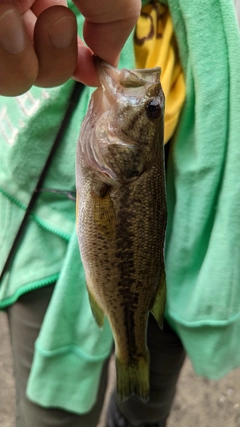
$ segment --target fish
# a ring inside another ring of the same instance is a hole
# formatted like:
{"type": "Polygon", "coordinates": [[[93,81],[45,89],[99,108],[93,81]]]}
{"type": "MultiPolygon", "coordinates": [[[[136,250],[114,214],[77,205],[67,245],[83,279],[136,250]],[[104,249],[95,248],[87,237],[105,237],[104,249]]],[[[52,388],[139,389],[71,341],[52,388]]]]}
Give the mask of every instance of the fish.
{"type": "Polygon", "coordinates": [[[93,92],[86,115],[83,121],[77,146],[76,164],[77,214],[77,232],[79,245],[92,312],[97,324],[102,327],[106,315],[111,327],[115,344],[117,392],[122,401],[134,394],[144,401],[149,399],[149,351],[147,346],[146,337],[149,313],[153,314],[160,327],[162,327],[166,295],[166,285],[164,259],[164,251],[167,214],[165,180],[163,129],[165,99],[160,80],[160,68],[138,70],[118,69],[95,57],[96,66],[101,86],[93,92]]]}

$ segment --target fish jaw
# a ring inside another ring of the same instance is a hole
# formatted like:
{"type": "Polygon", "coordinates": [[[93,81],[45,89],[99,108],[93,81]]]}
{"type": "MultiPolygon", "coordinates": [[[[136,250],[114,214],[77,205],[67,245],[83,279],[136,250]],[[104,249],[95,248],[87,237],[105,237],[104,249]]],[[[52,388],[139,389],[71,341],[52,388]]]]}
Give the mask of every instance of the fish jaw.
{"type": "MultiPolygon", "coordinates": [[[[160,83],[161,67],[156,67],[150,70],[148,69],[140,69],[130,70],[124,68],[120,70],[101,60],[95,56],[94,58],[100,82],[103,90],[110,94],[114,97],[124,94],[124,88],[129,90],[134,89],[135,91],[137,87],[142,88],[148,86],[155,85],[160,83]],[[123,89],[119,90],[121,86],[123,89]]],[[[127,94],[132,93],[126,91],[127,94]]]]}
{"type": "MultiPolygon", "coordinates": [[[[149,96],[154,96],[154,92],[150,93],[154,88],[155,95],[160,92],[164,99],[164,95],[160,83],[161,68],[157,67],[150,69],[118,69],[103,61],[95,55],[94,58],[95,63],[104,96],[109,97],[109,101],[111,102],[123,96],[131,97],[131,95],[135,97],[144,97],[146,93],[149,96]]],[[[98,92],[98,89],[93,93],[98,92]]]]}

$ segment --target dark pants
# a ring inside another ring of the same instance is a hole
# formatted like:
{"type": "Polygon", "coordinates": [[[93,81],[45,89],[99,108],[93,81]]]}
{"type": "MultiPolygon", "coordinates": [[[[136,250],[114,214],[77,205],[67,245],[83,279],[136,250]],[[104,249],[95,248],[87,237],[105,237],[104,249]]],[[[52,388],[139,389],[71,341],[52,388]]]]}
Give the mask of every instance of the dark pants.
{"type": "Polygon", "coordinates": [[[19,298],[17,302],[7,309],[12,346],[14,363],[14,371],[16,383],[16,427],[96,427],[103,404],[107,383],[108,361],[104,364],[97,402],[90,412],[83,415],[79,415],[55,408],[44,408],[32,402],[27,398],[25,393],[27,382],[31,367],[34,350],[34,343],[39,333],[43,319],[54,289],[54,284],[28,293],[19,298]]]}
{"type": "MultiPolygon", "coordinates": [[[[34,343],[37,337],[55,285],[51,285],[28,293],[19,298],[17,302],[7,309],[12,344],[16,385],[17,407],[17,420],[16,427],[93,427],[97,426],[103,403],[107,383],[108,359],[104,365],[96,404],[88,414],[79,415],[55,408],[44,408],[30,401],[25,394],[26,386],[32,363],[34,348],[34,343]]],[[[185,352],[179,339],[166,323],[163,331],[160,330],[154,319],[150,315],[148,333],[148,344],[151,356],[150,373],[151,394],[148,402],[144,403],[134,397],[122,403],[116,398],[118,407],[132,425],[136,426],[145,422],[150,424],[167,417],[169,413],[175,393],[177,379],[184,360],[185,352]]],[[[114,394],[112,399],[116,399],[114,394]]]]}

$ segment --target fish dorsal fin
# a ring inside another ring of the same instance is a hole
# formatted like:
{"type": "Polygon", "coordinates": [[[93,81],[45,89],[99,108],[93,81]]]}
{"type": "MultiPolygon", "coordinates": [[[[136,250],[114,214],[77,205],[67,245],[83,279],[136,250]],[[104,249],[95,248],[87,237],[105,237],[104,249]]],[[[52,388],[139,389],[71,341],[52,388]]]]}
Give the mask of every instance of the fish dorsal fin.
{"type": "Polygon", "coordinates": [[[95,320],[97,324],[100,328],[103,328],[104,320],[104,313],[89,290],[88,291],[90,304],[93,315],[95,320]]]}
{"type": "Polygon", "coordinates": [[[162,329],[163,325],[163,319],[165,307],[166,295],[166,282],[165,271],[163,271],[161,277],[157,292],[151,312],[152,313],[160,328],[162,329]]]}

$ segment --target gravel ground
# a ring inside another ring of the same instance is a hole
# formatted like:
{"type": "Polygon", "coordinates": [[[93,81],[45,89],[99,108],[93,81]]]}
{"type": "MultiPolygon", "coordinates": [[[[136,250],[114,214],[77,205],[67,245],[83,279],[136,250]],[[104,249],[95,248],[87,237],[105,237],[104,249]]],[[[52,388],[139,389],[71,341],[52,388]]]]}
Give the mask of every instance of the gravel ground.
{"type": "MultiPolygon", "coordinates": [[[[189,360],[186,360],[178,385],[178,390],[170,418],[169,417],[168,427],[240,427],[240,369],[236,370],[232,372],[220,381],[210,381],[196,376],[193,371],[189,360]]],[[[1,344],[0,351],[0,427],[15,427],[14,420],[14,382],[12,372],[12,363],[8,332],[5,314],[0,312],[0,340],[1,344]]],[[[109,392],[114,382],[114,363],[110,364],[110,377],[109,392]]],[[[98,427],[104,427],[104,410],[102,416],[98,427]]]]}

